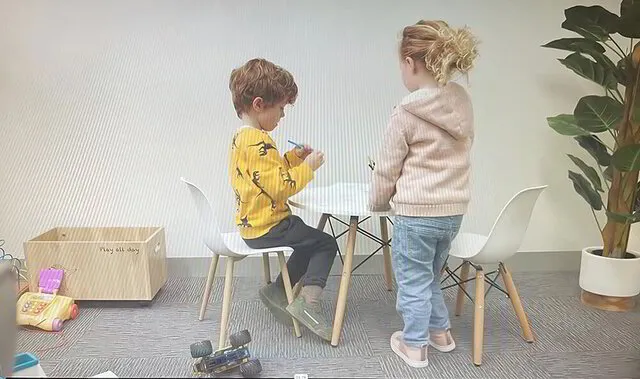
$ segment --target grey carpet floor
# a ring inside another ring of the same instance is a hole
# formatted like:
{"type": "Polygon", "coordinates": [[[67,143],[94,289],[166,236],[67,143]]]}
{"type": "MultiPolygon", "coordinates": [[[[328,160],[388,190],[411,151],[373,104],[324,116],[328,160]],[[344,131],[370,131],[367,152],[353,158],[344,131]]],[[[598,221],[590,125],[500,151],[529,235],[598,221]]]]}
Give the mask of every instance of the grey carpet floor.
{"type": "MultiPolygon", "coordinates": [[[[429,353],[430,366],[423,369],[413,369],[405,365],[389,348],[389,336],[402,328],[402,321],[395,310],[395,294],[385,290],[382,275],[353,275],[345,323],[340,345],[334,348],[305,330],[301,339],[295,338],[292,331],[277,323],[259,300],[257,292],[262,283],[259,278],[235,278],[230,332],[248,328],[252,334],[251,353],[260,359],[263,367],[262,377],[292,377],[296,374],[307,374],[309,378],[328,377],[447,378],[640,378],[640,309],[627,313],[602,312],[585,307],[580,303],[576,272],[530,273],[513,273],[537,340],[533,345],[524,342],[509,299],[496,290],[490,291],[486,301],[483,366],[477,367],[471,363],[471,345],[473,305],[467,300],[462,316],[452,316],[452,332],[459,348],[449,354],[429,353]]],[[[196,320],[205,278],[171,278],[149,306],[102,303],[81,303],[80,318],[68,322],[61,333],[21,330],[19,336],[19,351],[35,353],[40,359],[43,368],[49,377],[87,377],[109,370],[121,377],[192,377],[189,344],[209,338],[217,345],[222,296],[223,278],[216,278],[205,320],[196,320]]],[[[339,281],[339,277],[331,277],[324,295],[326,313],[333,312],[339,281]]],[[[444,291],[451,310],[454,304],[455,288],[444,291]]]]}

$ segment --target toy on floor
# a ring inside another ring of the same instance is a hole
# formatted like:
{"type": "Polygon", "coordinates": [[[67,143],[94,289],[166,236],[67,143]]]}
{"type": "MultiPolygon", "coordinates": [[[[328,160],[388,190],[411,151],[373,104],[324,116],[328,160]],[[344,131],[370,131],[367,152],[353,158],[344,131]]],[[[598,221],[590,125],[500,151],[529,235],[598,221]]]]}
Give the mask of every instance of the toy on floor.
{"type": "Polygon", "coordinates": [[[70,297],[62,296],[57,294],[63,277],[64,270],[50,269],[41,269],[39,281],[39,293],[26,292],[19,299],[17,303],[17,321],[18,325],[27,325],[36,327],[43,330],[56,332],[61,330],[64,322],[70,319],[75,319],[78,314],[78,307],[70,297]]]}
{"type": "Polygon", "coordinates": [[[39,359],[34,355],[30,353],[20,353],[15,356],[15,361],[13,371],[13,377],[46,377],[46,374],[42,368],[39,359]]]}
{"type": "Polygon", "coordinates": [[[220,350],[213,352],[211,341],[207,340],[195,343],[190,346],[191,356],[197,359],[194,365],[194,374],[218,374],[229,371],[239,366],[240,372],[242,376],[247,378],[257,376],[262,370],[261,364],[259,360],[255,358],[251,359],[249,350],[245,345],[251,342],[251,337],[248,330],[243,330],[230,336],[230,346],[224,348],[220,350]]]}

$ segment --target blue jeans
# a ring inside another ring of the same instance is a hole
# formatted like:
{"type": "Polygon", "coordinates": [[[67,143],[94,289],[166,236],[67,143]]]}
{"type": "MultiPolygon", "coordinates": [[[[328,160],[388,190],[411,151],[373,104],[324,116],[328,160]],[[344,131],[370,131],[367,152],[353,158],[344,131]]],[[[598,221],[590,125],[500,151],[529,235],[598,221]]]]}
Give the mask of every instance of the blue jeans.
{"type": "Polygon", "coordinates": [[[458,233],[463,218],[461,215],[444,217],[416,217],[396,216],[393,229],[392,252],[392,262],[398,289],[396,307],[404,322],[403,337],[405,344],[415,347],[420,347],[428,344],[429,338],[429,329],[443,331],[450,328],[450,324],[448,310],[444,300],[440,284],[441,278],[440,272],[448,255],[452,241],[458,233]]]}

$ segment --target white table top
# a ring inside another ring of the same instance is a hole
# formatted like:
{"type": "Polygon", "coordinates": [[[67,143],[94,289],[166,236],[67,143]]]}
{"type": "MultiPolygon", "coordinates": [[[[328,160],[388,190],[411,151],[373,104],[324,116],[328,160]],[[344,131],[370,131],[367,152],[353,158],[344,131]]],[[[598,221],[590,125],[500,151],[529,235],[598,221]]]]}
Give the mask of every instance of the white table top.
{"type": "Polygon", "coordinates": [[[362,217],[367,216],[380,217],[391,216],[393,211],[383,212],[372,212],[368,210],[369,190],[369,183],[350,183],[340,182],[330,186],[310,188],[305,189],[289,199],[289,204],[293,207],[318,213],[329,214],[336,216],[355,216],[362,217]]]}

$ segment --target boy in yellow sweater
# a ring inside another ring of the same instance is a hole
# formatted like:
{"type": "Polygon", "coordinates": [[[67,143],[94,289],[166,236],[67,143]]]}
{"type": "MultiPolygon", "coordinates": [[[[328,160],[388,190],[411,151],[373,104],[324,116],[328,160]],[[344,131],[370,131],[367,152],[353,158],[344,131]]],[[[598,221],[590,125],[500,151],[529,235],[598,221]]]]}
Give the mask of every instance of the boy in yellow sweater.
{"type": "Polygon", "coordinates": [[[284,116],[284,107],[296,101],[298,89],[293,77],[288,71],[264,59],[253,59],[232,71],[229,85],[237,115],[245,124],[233,135],[229,165],[230,181],[236,196],[236,223],[243,238],[249,247],[257,249],[288,245],[294,250],[287,263],[292,286],[300,280],[302,287],[300,295],[289,306],[285,293],[281,274],[273,283],[261,288],[258,295],[277,320],[288,325],[292,324],[291,315],[316,334],[327,341],[331,341],[331,324],[326,321],[319,311],[319,299],[324,287],[338,248],[335,239],[322,231],[307,225],[298,217],[292,214],[287,202],[288,198],[302,190],[314,177],[314,172],[325,162],[323,153],[306,146],[288,151],[282,157],[269,134],[284,116]]]}

